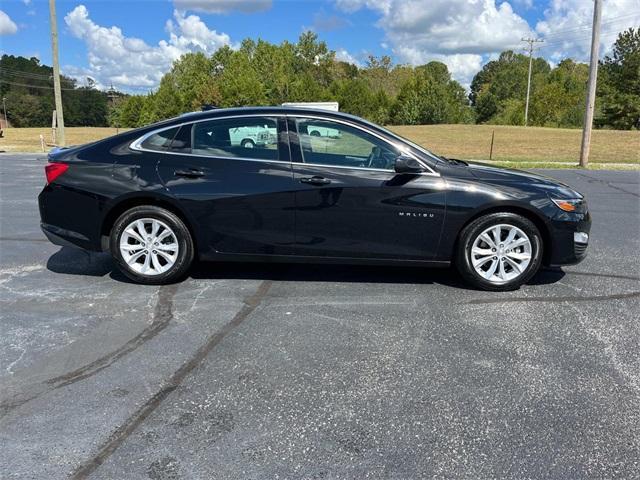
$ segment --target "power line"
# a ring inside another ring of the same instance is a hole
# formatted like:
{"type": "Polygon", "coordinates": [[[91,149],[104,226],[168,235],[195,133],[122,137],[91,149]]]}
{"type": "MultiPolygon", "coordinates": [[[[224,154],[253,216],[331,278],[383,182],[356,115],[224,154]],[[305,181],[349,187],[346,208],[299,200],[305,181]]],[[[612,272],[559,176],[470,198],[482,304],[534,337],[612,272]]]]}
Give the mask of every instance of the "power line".
{"type": "MultiPolygon", "coordinates": [[[[54,88],[53,86],[37,85],[22,83],[5,80],[0,78],[0,83],[29,88],[42,89],[52,90],[54,88]]],[[[67,88],[63,87],[60,89],[64,90],[73,91],[78,91],[78,89],[74,88],[67,88]]]]}
{"type": "Polygon", "coordinates": [[[47,74],[43,74],[32,72],[24,71],[16,69],[8,68],[9,67],[0,66],[0,71],[10,75],[16,75],[36,77],[47,78],[52,78],[52,73],[47,74]]]}
{"type": "Polygon", "coordinates": [[[0,70],[0,76],[8,78],[14,78],[18,80],[27,80],[43,82],[48,82],[52,81],[52,77],[51,76],[43,78],[41,77],[34,77],[27,75],[22,75],[15,73],[10,73],[4,72],[0,70]]]}
{"type": "MultiPolygon", "coordinates": [[[[571,33],[575,32],[586,31],[590,33],[592,26],[588,24],[584,24],[586,25],[581,25],[567,29],[554,31],[548,34],[541,34],[545,39],[549,39],[557,36],[561,36],[567,33],[571,33]]],[[[640,21],[640,14],[633,14],[625,15],[611,18],[606,21],[601,22],[601,26],[609,26],[617,24],[625,24],[627,19],[636,18],[640,21]]]]}

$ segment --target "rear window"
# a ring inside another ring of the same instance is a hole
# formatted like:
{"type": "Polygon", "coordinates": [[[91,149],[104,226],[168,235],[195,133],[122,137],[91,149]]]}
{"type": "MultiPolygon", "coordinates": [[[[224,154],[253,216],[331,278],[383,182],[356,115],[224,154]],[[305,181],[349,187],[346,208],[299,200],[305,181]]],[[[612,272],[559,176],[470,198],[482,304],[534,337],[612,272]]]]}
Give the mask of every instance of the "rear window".
{"type": "Polygon", "coordinates": [[[188,125],[183,125],[174,137],[171,143],[168,147],[170,152],[187,153],[191,153],[191,133],[192,125],[190,124],[188,125]]]}
{"type": "Polygon", "coordinates": [[[161,151],[165,151],[170,145],[172,141],[179,129],[179,127],[164,130],[151,135],[146,139],[142,142],[141,147],[148,150],[161,151]]]}

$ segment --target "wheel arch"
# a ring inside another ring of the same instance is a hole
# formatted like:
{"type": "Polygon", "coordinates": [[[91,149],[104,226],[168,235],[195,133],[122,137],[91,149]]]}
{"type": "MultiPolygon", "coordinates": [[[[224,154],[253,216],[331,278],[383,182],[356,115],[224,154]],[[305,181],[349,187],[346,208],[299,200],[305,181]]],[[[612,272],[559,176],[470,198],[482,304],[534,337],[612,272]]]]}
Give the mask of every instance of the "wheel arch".
{"type": "Polygon", "coordinates": [[[457,252],[458,246],[462,232],[467,225],[479,218],[483,216],[495,213],[512,213],[520,215],[533,222],[539,230],[542,237],[543,265],[549,265],[552,249],[552,239],[549,227],[542,216],[536,212],[528,208],[516,205],[498,205],[482,209],[476,212],[466,220],[457,233],[455,242],[453,252],[457,252]]]}
{"type": "Polygon", "coordinates": [[[187,213],[178,204],[167,197],[155,195],[144,194],[124,197],[119,199],[111,205],[102,219],[100,232],[101,238],[101,244],[104,251],[108,250],[108,239],[111,231],[117,219],[125,212],[130,209],[135,207],[149,205],[163,208],[177,215],[183,222],[189,231],[191,235],[194,245],[194,251],[197,256],[199,251],[198,248],[199,240],[194,227],[194,222],[187,213]]]}

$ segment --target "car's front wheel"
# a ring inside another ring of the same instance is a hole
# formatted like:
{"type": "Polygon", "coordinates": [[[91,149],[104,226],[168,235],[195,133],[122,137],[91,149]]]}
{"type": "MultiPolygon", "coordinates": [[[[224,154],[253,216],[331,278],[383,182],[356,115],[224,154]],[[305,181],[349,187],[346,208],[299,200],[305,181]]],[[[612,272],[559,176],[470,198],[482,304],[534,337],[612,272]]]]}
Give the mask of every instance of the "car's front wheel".
{"type": "Polygon", "coordinates": [[[174,282],[184,276],[193,261],[194,253],[193,241],[188,229],[180,218],[172,212],[156,206],[138,206],[127,211],[120,216],[113,226],[110,237],[110,250],[122,272],[136,282],[146,284],[164,284],[174,282]]]}
{"type": "Polygon", "coordinates": [[[457,268],[466,280],[475,286],[485,290],[504,291],[517,289],[533,277],[541,266],[543,245],[540,233],[535,224],[528,219],[518,214],[505,212],[490,214],[476,219],[462,230],[459,241],[456,262],[457,268]]]}

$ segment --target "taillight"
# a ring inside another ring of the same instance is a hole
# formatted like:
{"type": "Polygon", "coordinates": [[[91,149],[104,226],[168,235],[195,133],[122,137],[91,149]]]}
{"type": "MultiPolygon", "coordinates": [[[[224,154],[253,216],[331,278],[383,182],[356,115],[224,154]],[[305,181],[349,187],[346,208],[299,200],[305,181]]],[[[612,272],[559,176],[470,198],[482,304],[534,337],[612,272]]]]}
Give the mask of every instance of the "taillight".
{"type": "Polygon", "coordinates": [[[48,163],[45,167],[45,172],[48,185],[53,182],[57,178],[69,169],[68,164],[56,162],[51,162],[53,163],[48,163]]]}

